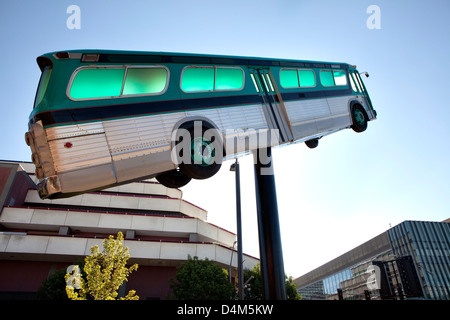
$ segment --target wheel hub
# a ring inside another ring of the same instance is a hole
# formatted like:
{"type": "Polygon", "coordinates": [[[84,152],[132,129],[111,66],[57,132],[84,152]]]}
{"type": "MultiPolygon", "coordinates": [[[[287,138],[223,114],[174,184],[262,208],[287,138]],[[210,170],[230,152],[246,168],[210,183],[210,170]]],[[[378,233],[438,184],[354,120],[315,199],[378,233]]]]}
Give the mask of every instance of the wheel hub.
{"type": "Polygon", "coordinates": [[[215,156],[215,152],[213,144],[208,140],[202,137],[197,137],[192,140],[191,147],[191,157],[194,163],[202,166],[206,166],[210,165],[214,162],[215,156]]]}

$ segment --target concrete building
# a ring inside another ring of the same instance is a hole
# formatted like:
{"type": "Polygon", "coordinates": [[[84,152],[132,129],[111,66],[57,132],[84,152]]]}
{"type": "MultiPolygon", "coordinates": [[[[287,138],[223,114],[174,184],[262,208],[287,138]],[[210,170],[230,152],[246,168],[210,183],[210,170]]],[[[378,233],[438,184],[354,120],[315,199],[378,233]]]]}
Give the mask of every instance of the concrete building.
{"type": "MultiPolygon", "coordinates": [[[[171,294],[169,279],[175,276],[176,268],[187,260],[188,255],[197,256],[201,259],[208,258],[228,270],[232,260],[232,278],[237,278],[237,258],[233,246],[236,239],[235,234],[207,222],[207,211],[182,199],[182,190],[165,188],[154,180],[132,183],[98,192],[93,192],[69,198],[49,200],[41,200],[36,192],[34,164],[26,162],[0,161],[0,298],[12,299],[33,298],[43,281],[53,272],[72,264],[90,254],[90,248],[97,244],[101,248],[103,239],[120,231],[125,235],[124,245],[130,248],[130,263],[139,263],[139,269],[132,273],[127,284],[128,288],[136,290],[141,299],[164,299],[171,294]]],[[[260,260],[244,254],[244,268],[251,268],[260,260]]]]}
{"type": "Polygon", "coordinates": [[[342,293],[341,299],[358,300],[365,299],[368,293],[371,299],[417,299],[450,300],[450,218],[442,222],[414,221],[405,221],[393,227],[372,239],[302,276],[294,280],[300,293],[304,299],[318,300],[333,299],[339,299],[338,291],[342,293]]]}

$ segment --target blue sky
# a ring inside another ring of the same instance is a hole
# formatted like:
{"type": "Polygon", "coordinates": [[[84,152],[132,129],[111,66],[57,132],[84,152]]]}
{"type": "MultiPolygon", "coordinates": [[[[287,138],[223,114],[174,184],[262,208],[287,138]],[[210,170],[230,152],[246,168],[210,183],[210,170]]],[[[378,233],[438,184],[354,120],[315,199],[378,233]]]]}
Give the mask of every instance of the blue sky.
{"type": "MultiPolygon", "coordinates": [[[[0,7],[0,59],[2,66],[0,81],[1,110],[0,125],[0,159],[30,161],[30,151],[23,141],[40,74],[35,59],[42,53],[70,49],[114,49],[203,53],[334,61],[356,64],[360,71],[368,71],[370,76],[365,82],[379,116],[364,133],[359,134],[346,130],[322,139],[318,148],[311,150],[302,144],[275,149],[273,153],[286,274],[297,277],[366,241],[404,220],[442,221],[450,216],[450,131],[448,123],[450,116],[449,88],[450,26],[448,19],[450,4],[447,0],[415,1],[411,0],[381,1],[372,0],[312,1],[241,1],[195,1],[191,0],[137,1],[114,0],[2,1],[0,7]],[[71,30],[66,27],[67,9],[73,3],[81,8],[81,30],[71,30]],[[367,29],[366,22],[370,15],[365,11],[372,3],[380,7],[381,29],[367,29]]],[[[225,162],[221,171],[214,177],[205,181],[195,181],[183,188],[185,199],[209,210],[208,221],[235,232],[234,176],[228,169],[232,162],[225,162]]],[[[244,238],[244,252],[259,256],[252,156],[241,158],[244,238]]]]}

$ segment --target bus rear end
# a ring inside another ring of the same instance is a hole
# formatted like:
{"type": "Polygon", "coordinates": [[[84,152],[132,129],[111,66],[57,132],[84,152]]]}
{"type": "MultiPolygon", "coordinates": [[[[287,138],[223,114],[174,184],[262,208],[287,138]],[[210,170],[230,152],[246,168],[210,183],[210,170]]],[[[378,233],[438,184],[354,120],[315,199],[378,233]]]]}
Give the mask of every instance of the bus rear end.
{"type": "Polygon", "coordinates": [[[36,167],[35,175],[39,179],[38,191],[41,198],[53,198],[69,196],[89,190],[93,190],[110,185],[116,182],[113,166],[102,122],[90,123],[78,122],[72,115],[73,106],[67,96],[66,91],[72,74],[83,62],[81,53],[58,52],[46,54],[37,58],[37,62],[42,72],[36,94],[33,110],[29,118],[29,130],[25,135],[25,139],[32,152],[32,160],[36,167]]]}
{"type": "Polygon", "coordinates": [[[32,152],[32,161],[36,167],[35,175],[40,181],[38,188],[41,197],[44,198],[50,194],[57,193],[61,191],[60,183],[55,171],[53,162],[45,130],[41,121],[34,121],[34,116],[39,110],[39,105],[43,107],[48,104],[48,99],[43,100],[45,98],[53,70],[53,60],[47,57],[38,57],[37,62],[42,72],[36,94],[32,114],[30,115],[29,130],[25,135],[25,139],[26,143],[30,148],[32,152]]]}

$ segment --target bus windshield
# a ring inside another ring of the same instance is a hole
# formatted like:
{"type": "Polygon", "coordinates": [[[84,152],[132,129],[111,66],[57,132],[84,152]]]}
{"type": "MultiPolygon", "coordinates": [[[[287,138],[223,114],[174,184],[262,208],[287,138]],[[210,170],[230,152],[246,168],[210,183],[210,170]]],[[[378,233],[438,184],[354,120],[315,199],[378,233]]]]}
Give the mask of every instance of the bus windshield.
{"type": "Polygon", "coordinates": [[[34,108],[41,103],[47,89],[51,74],[52,69],[52,65],[51,64],[47,64],[44,68],[42,72],[39,84],[36,95],[34,106],[34,108]]]}

